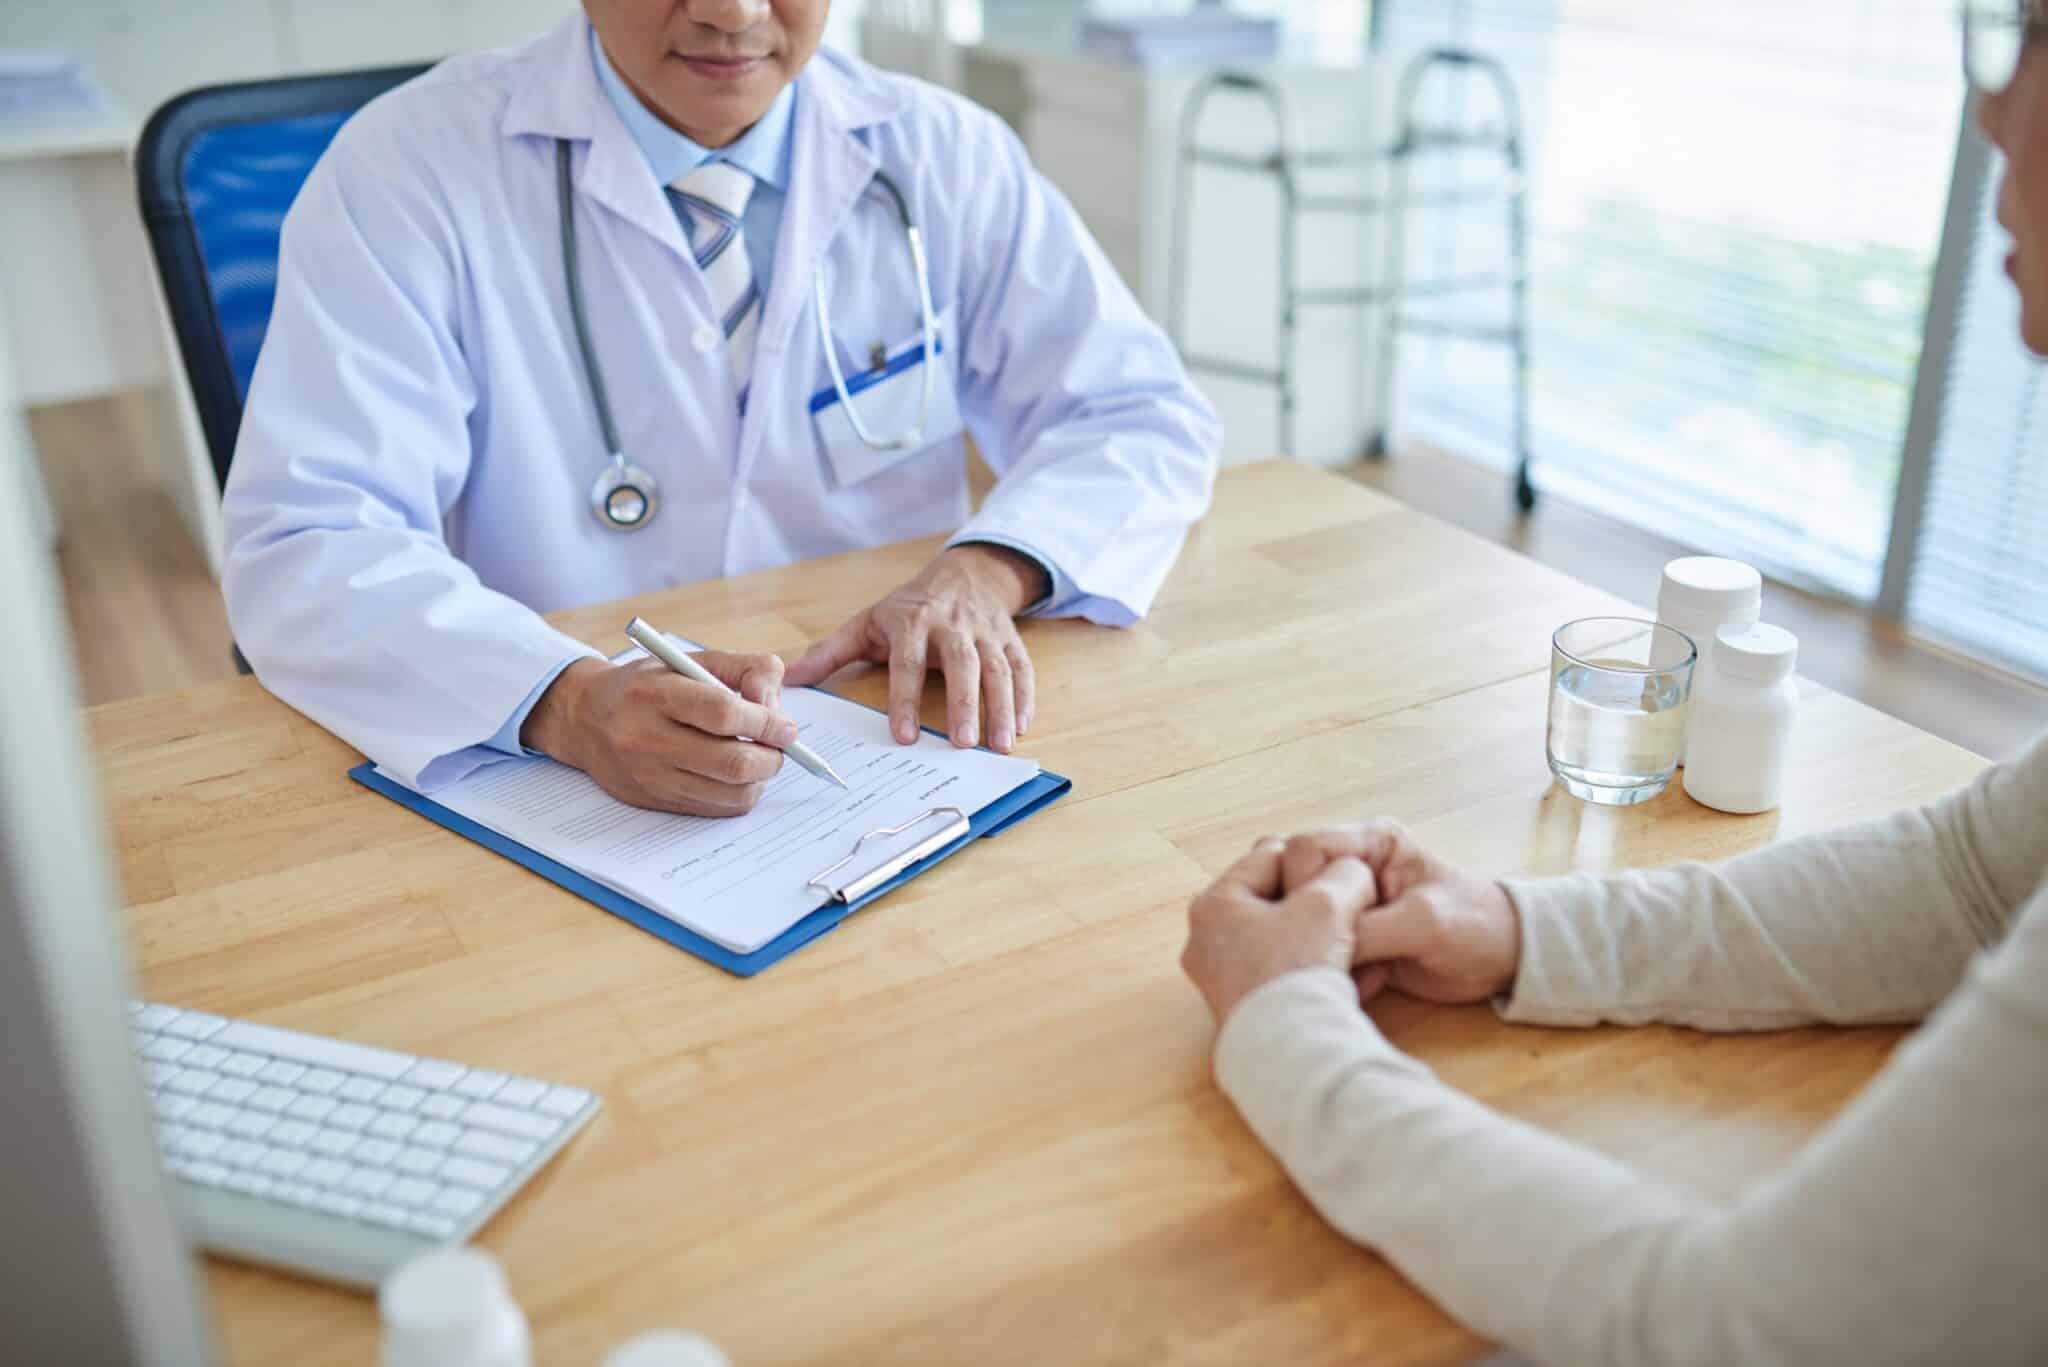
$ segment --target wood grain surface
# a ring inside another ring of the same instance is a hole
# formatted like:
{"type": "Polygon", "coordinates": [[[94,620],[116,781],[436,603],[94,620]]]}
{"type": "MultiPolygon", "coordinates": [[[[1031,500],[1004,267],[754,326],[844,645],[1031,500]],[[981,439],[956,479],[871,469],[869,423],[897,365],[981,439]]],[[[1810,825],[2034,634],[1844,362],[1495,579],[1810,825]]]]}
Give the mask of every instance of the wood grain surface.
{"type": "MultiPolygon", "coordinates": [[[[1210,1078],[1211,1024],[1177,965],[1186,899],[1260,834],[1374,814],[1399,816],[1445,854],[1489,873],[1625,867],[1721,856],[1934,796],[1969,778],[1982,760],[1842,697],[1808,686],[1783,810],[1743,819],[1703,810],[1675,790],[1634,810],[1592,809],[1552,787],[1542,751],[1549,631],[1568,619],[1628,605],[1324,472],[1273,462],[1229,471],[1149,620],[1126,632],[1063,621],[1026,623],[1042,699],[1025,750],[1076,781],[1056,808],[936,869],[754,981],[731,978],[347,780],[352,750],[242,678],[107,706],[91,714],[128,897],[133,954],[152,998],[595,1088],[606,1109],[484,1232],[533,1323],[539,1364],[592,1364],[628,1334],[664,1325],[705,1331],[741,1364],[1293,1364],[1462,1361],[1484,1349],[1382,1262],[1327,1230],[1239,1121],[1210,1078]]],[[[1708,1193],[1732,1194],[1785,1159],[1883,1063],[1897,1032],[1832,1029],[1722,1038],[1673,1029],[1546,1031],[1503,1025],[1490,1011],[1386,1000],[1373,1014],[1395,1042],[1486,1102],[1708,1193]]],[[[726,647],[795,649],[908,576],[934,549],[923,541],[562,613],[564,628],[609,650],[632,613],[726,647]]],[[[207,1279],[235,1363],[361,1364],[375,1360],[375,1311],[367,1297],[215,1261],[207,1279]]],[[[873,671],[836,682],[849,696],[880,704],[886,679],[873,671]]]]}

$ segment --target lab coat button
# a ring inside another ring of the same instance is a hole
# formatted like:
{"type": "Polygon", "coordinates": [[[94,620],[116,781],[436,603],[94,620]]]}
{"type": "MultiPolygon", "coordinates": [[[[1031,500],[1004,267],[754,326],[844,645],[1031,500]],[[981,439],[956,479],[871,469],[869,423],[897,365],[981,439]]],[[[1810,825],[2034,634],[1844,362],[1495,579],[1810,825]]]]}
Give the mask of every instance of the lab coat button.
{"type": "Polygon", "coordinates": [[[692,343],[699,353],[710,353],[718,344],[721,339],[720,331],[708,322],[699,325],[693,334],[692,343]]]}

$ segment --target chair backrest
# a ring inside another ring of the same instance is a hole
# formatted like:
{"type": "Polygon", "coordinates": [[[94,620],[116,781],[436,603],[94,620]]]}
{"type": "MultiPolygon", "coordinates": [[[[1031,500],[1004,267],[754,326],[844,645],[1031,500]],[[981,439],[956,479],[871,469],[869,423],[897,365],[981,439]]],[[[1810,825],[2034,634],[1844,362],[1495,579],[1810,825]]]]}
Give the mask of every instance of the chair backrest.
{"type": "Polygon", "coordinates": [[[215,86],[178,95],[155,112],[142,133],[136,156],[141,208],[177,340],[217,478],[225,487],[250,377],[271,315],[282,219],[302,184],[342,123],[368,100],[428,69],[423,64],[215,86]]]}

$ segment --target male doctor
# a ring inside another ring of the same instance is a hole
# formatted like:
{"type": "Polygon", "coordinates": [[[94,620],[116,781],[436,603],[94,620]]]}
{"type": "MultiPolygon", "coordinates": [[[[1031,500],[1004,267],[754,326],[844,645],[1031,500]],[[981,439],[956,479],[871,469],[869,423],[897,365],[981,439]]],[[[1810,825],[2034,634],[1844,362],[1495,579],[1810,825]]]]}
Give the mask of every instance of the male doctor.
{"type": "Polygon", "coordinates": [[[546,752],[633,804],[710,816],[748,811],[796,732],[775,710],[781,684],[811,684],[858,660],[887,665],[893,734],[913,741],[926,671],[943,672],[952,741],[1008,750],[1034,719],[1033,671],[1013,619],[1038,612],[1125,626],[1144,615],[1213,487],[1217,420],[1084,228],[997,118],[949,94],[818,48],[829,0],[586,0],[585,9],[526,47],[453,59],[366,106],[339,132],[284,223],[275,309],[253,378],[225,500],[228,610],[237,641],[268,688],[408,782],[429,792],[502,755],[546,752]],[[784,667],[775,656],[701,656],[744,700],[648,665],[616,667],[541,619],[546,611],[945,530],[952,536],[923,571],[784,667]],[[964,439],[970,429],[999,483],[970,517],[964,439]],[[924,297],[904,215],[922,233],[930,306],[924,297]]]}

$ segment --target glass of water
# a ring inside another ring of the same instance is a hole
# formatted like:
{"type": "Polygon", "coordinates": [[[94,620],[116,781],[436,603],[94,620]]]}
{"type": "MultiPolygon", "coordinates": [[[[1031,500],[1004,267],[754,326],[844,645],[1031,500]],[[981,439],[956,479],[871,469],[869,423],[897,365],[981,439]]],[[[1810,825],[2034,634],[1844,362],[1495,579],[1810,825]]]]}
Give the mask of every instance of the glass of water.
{"type": "Polygon", "coordinates": [[[1562,786],[1576,798],[1603,805],[1629,805],[1653,799],[1667,787],[1681,755],[1685,709],[1697,656],[1692,639],[1673,628],[1648,620],[1598,616],[1570,622],[1554,632],[1547,732],[1548,766],[1562,786]]]}

